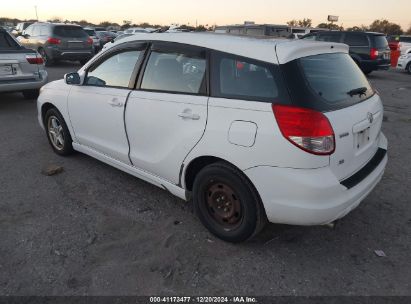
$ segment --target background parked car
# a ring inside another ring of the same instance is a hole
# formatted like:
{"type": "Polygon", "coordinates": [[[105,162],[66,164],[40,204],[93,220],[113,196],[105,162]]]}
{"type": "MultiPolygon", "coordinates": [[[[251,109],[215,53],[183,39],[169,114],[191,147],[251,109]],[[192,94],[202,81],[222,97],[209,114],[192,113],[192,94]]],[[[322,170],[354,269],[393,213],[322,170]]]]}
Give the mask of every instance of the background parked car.
{"type": "Polygon", "coordinates": [[[336,31],[327,31],[308,34],[300,39],[308,39],[320,41],[344,43],[350,46],[350,54],[353,59],[359,66],[366,75],[376,70],[388,70],[390,66],[390,49],[385,35],[380,33],[368,32],[358,32],[336,31]]]}
{"type": "Polygon", "coordinates": [[[32,99],[36,98],[39,94],[39,90],[43,85],[47,83],[47,73],[44,67],[42,57],[36,52],[23,47],[5,30],[0,28],[0,92],[22,92],[25,98],[32,99]]]}
{"type": "Polygon", "coordinates": [[[32,22],[20,22],[22,23],[18,23],[16,27],[12,32],[12,34],[16,37],[21,36],[23,32],[26,28],[32,24],[34,23],[32,22]]]}
{"type": "Polygon", "coordinates": [[[411,36],[407,36],[404,35],[400,36],[399,37],[399,48],[401,52],[401,54],[406,54],[407,52],[411,47],[411,36]]]}
{"type": "Polygon", "coordinates": [[[108,31],[96,31],[97,37],[99,38],[100,42],[100,48],[102,48],[106,43],[110,42],[116,38],[117,36],[116,34],[108,31]]]}
{"type": "Polygon", "coordinates": [[[92,38],[93,42],[95,54],[96,53],[101,49],[100,39],[97,35],[96,31],[94,29],[90,28],[84,28],[85,32],[92,38]]]}
{"type": "Polygon", "coordinates": [[[108,48],[116,42],[130,36],[135,35],[133,34],[123,34],[116,37],[116,38],[109,43],[106,43],[103,47],[102,49],[103,51],[108,48]]]}
{"type": "Polygon", "coordinates": [[[124,31],[125,34],[129,34],[142,33],[148,33],[152,32],[152,30],[138,27],[134,28],[130,28],[124,31]]]}
{"type": "Polygon", "coordinates": [[[19,38],[20,43],[25,47],[30,48],[39,52],[43,58],[46,65],[48,66],[60,60],[65,60],[78,61],[82,64],[86,63],[94,54],[93,40],[89,36],[80,26],[68,24],[50,23],[34,23],[27,28],[19,38]]]}
{"type": "Polygon", "coordinates": [[[410,48],[401,55],[398,60],[397,68],[398,70],[407,71],[410,75],[411,73],[411,48],[410,48]]]}

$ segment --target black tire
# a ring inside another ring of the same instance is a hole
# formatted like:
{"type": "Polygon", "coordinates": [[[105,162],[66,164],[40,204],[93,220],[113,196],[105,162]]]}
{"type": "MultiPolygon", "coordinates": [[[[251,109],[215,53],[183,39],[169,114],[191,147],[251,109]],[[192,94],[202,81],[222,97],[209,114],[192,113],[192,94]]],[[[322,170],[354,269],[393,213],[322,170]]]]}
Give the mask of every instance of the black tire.
{"type": "Polygon", "coordinates": [[[40,92],[39,89],[35,89],[33,90],[28,90],[22,91],[22,93],[25,99],[29,99],[30,100],[39,98],[38,97],[40,92]]]}
{"type": "Polygon", "coordinates": [[[244,176],[242,172],[223,162],[218,162],[205,167],[198,174],[195,179],[193,187],[193,201],[195,210],[198,216],[206,228],[217,237],[225,241],[236,243],[246,241],[260,232],[267,222],[265,212],[257,192],[249,180],[244,176]],[[227,212],[225,206],[232,206],[227,208],[227,212]]]}
{"type": "Polygon", "coordinates": [[[363,70],[363,72],[365,75],[369,75],[372,71],[373,70],[363,70]]]}
{"type": "Polygon", "coordinates": [[[53,59],[49,57],[43,48],[39,48],[41,49],[38,49],[38,53],[42,56],[45,66],[50,66],[54,64],[54,63],[53,59]]]}
{"type": "Polygon", "coordinates": [[[69,131],[64,119],[58,110],[54,108],[47,110],[44,119],[44,124],[48,140],[55,153],[62,156],[66,156],[72,154],[74,151],[72,145],[72,139],[69,131]],[[56,134],[57,125],[59,130],[59,134],[57,134],[62,136],[59,140],[53,140],[53,137],[51,127],[56,134]],[[55,128],[52,122],[57,119],[58,123],[55,128]]]}
{"type": "Polygon", "coordinates": [[[410,75],[411,73],[411,63],[408,63],[407,68],[406,66],[406,70],[410,75]]]}

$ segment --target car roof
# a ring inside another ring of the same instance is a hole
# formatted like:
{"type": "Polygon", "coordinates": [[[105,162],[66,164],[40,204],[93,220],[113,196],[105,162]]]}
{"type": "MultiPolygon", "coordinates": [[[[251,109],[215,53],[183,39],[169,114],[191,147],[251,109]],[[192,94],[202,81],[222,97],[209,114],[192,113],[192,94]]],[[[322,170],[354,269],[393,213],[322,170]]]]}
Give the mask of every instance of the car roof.
{"type": "Polygon", "coordinates": [[[207,33],[138,33],[114,43],[112,46],[135,41],[154,41],[173,42],[202,47],[263,61],[273,63],[278,63],[282,64],[298,58],[324,53],[338,53],[336,52],[348,53],[348,46],[344,44],[336,43],[300,40],[278,39],[265,39],[243,36],[238,36],[225,34],[207,33]]]}

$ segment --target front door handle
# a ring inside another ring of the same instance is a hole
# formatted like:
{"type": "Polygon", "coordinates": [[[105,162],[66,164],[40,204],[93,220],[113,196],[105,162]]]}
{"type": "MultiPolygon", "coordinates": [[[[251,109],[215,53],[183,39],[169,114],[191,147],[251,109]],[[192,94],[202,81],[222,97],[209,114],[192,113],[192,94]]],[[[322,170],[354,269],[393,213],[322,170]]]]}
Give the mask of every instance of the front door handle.
{"type": "Polygon", "coordinates": [[[124,103],[120,102],[117,98],[113,98],[109,103],[110,106],[115,107],[123,107],[124,103]]]}
{"type": "Polygon", "coordinates": [[[191,113],[192,112],[183,112],[178,115],[179,117],[185,119],[198,120],[200,119],[200,115],[191,113]]]}

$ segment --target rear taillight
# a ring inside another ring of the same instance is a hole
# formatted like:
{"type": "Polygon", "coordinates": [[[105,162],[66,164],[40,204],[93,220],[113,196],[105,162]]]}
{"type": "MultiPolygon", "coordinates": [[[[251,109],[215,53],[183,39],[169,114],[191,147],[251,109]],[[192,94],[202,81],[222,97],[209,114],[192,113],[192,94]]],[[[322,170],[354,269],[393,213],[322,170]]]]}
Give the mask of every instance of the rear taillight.
{"type": "Polygon", "coordinates": [[[87,44],[92,45],[93,43],[93,39],[89,37],[87,40],[87,44]]]}
{"type": "Polygon", "coordinates": [[[371,48],[370,55],[371,60],[374,60],[378,58],[379,53],[377,49],[373,48],[371,48]]]}
{"type": "Polygon", "coordinates": [[[335,150],[335,138],[333,129],[327,117],[322,113],[309,109],[291,106],[281,105],[273,105],[272,108],[280,130],[284,137],[293,144],[303,150],[312,154],[321,155],[331,155],[335,150]]]}
{"type": "Polygon", "coordinates": [[[56,38],[50,37],[47,39],[47,42],[50,44],[59,45],[61,42],[61,40],[56,38]]]}
{"type": "Polygon", "coordinates": [[[32,54],[34,55],[26,55],[26,60],[31,64],[43,64],[44,60],[43,59],[40,55],[32,54]]]}

